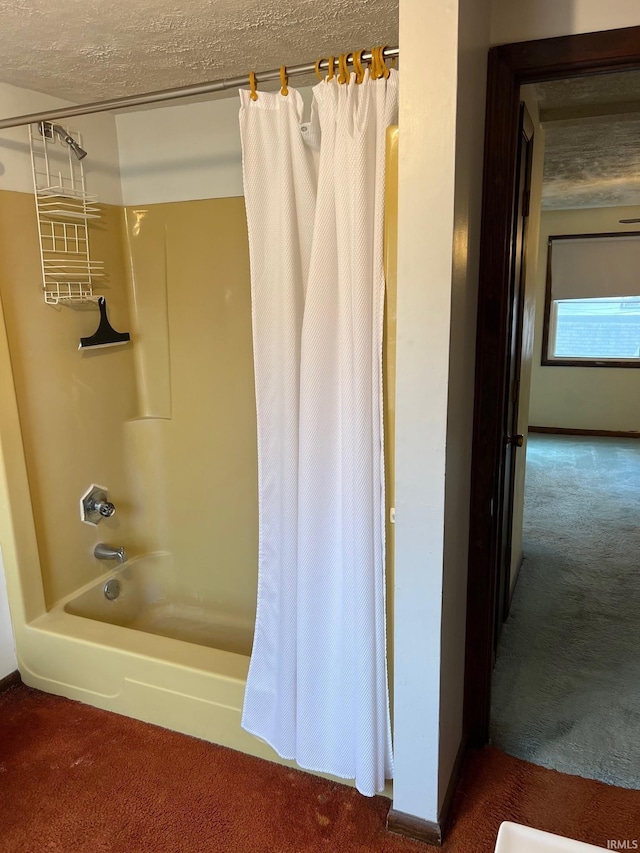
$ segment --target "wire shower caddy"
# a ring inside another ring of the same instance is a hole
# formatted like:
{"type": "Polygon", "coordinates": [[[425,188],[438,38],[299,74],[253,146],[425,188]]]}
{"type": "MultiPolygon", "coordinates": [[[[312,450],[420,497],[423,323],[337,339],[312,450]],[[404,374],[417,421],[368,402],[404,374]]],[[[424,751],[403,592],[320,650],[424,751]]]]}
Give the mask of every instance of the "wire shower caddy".
{"type": "MultiPolygon", "coordinates": [[[[104,262],[90,259],[88,222],[102,218],[95,195],[87,193],[83,164],[66,144],[57,139],[50,123],[30,124],[30,145],[45,303],[52,305],[66,304],[73,305],[96,301],[93,290],[95,280],[104,276],[104,262]]],[[[81,146],[82,140],[78,131],[66,131],[81,146]]]]}

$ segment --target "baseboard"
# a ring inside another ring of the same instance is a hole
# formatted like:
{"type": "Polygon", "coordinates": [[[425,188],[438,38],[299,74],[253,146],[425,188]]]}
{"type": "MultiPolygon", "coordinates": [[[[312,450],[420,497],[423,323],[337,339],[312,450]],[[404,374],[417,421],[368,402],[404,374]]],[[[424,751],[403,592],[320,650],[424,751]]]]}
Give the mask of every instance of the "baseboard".
{"type": "Polygon", "coordinates": [[[440,811],[438,821],[441,831],[441,835],[443,840],[447,833],[448,824],[454,797],[460,777],[463,762],[467,746],[467,740],[464,736],[459,746],[452,770],[447,788],[440,811]]]}
{"type": "Polygon", "coordinates": [[[441,847],[443,839],[440,823],[430,821],[413,816],[392,808],[388,813],[387,822],[387,829],[391,832],[411,838],[433,846],[441,847]]]}
{"type": "Polygon", "coordinates": [[[527,430],[531,433],[538,433],[567,435],[596,436],[618,438],[633,438],[640,439],[640,431],[593,430],[588,429],[570,428],[535,426],[529,426],[527,430]]]}
{"type": "Polygon", "coordinates": [[[0,679],[0,694],[21,683],[21,679],[19,671],[15,669],[15,671],[0,679]]]}
{"type": "Polygon", "coordinates": [[[458,749],[437,823],[413,816],[392,808],[389,812],[387,820],[387,829],[392,832],[426,843],[433,846],[441,847],[445,837],[454,796],[459,779],[463,760],[466,752],[466,738],[463,738],[458,749]]]}

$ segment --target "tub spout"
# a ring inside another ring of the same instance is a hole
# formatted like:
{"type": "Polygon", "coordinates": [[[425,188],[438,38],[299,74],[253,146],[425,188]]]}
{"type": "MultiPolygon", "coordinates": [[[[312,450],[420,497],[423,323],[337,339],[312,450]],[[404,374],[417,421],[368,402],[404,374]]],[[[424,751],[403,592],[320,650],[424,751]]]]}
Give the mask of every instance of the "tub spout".
{"type": "Polygon", "coordinates": [[[124,547],[115,548],[105,543],[100,543],[95,546],[94,555],[98,560],[117,560],[122,564],[126,562],[127,556],[124,547]]]}

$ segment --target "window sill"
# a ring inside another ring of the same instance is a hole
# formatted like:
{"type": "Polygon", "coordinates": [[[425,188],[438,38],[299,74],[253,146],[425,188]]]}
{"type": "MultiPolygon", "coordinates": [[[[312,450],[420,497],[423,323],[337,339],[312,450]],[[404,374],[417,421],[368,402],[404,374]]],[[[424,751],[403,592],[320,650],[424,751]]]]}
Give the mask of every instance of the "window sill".
{"type": "Polygon", "coordinates": [[[574,367],[601,368],[640,368],[640,359],[632,361],[628,360],[612,360],[614,359],[602,360],[572,359],[547,359],[543,358],[541,361],[541,366],[574,367]]]}

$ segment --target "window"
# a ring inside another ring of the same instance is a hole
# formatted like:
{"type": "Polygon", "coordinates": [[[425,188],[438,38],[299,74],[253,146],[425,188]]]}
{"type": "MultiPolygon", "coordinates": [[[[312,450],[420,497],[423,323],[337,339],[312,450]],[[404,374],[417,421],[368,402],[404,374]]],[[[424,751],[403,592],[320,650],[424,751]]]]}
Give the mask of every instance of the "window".
{"type": "Polygon", "coordinates": [[[542,365],[640,367],[640,232],[628,232],[621,234],[553,236],[549,238],[547,273],[547,291],[542,360],[542,365]]]}

